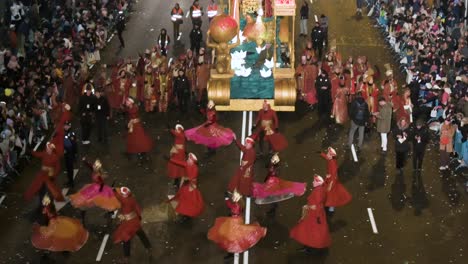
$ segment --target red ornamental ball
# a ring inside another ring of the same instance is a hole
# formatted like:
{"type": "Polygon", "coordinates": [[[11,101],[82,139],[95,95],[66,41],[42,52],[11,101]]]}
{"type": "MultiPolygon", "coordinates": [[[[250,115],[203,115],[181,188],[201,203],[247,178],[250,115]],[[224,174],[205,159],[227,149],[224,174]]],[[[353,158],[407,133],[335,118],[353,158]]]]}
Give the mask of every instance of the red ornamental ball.
{"type": "Polygon", "coordinates": [[[238,25],[236,20],[230,16],[225,14],[222,14],[215,17],[211,22],[209,28],[211,37],[214,41],[218,43],[222,43],[227,42],[233,39],[236,35],[238,31],[238,25]]]}

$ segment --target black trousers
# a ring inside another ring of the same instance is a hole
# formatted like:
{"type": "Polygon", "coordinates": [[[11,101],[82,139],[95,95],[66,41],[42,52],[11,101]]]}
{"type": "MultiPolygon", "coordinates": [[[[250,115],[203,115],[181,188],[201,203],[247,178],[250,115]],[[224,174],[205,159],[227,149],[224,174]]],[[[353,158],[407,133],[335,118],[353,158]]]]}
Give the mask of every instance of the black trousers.
{"type": "Polygon", "coordinates": [[[317,54],[319,59],[322,57],[323,49],[323,41],[320,43],[314,43],[314,47],[313,47],[316,53],[317,54]]]}
{"type": "Polygon", "coordinates": [[[66,169],[67,173],[68,183],[72,185],[74,184],[73,173],[74,175],[74,165],[75,153],[71,151],[66,151],[66,153],[64,155],[66,169]]]}
{"type": "MultiPolygon", "coordinates": [[[[136,234],[139,238],[146,249],[151,249],[152,247],[150,242],[145,232],[140,228],[136,233],[136,234]]],[[[123,246],[124,256],[126,257],[130,257],[131,253],[131,240],[127,240],[129,241],[123,242],[123,246]]]]}
{"type": "Polygon", "coordinates": [[[196,43],[191,43],[191,47],[190,49],[197,54],[199,54],[200,46],[201,46],[200,42],[196,43]]]}
{"type": "Polygon", "coordinates": [[[178,22],[173,22],[173,30],[174,36],[173,34],[174,41],[177,41],[177,39],[179,35],[180,29],[179,30],[180,26],[180,23],[178,22]]]}
{"type": "Polygon", "coordinates": [[[92,126],[92,119],[89,113],[87,115],[82,117],[81,120],[82,136],[82,140],[85,141],[89,140],[90,138],[92,126]]]}
{"type": "Polygon", "coordinates": [[[421,153],[421,151],[414,152],[413,155],[413,168],[416,169],[421,169],[422,167],[423,160],[425,152],[424,153],[424,149],[421,153]]]}
{"type": "Polygon", "coordinates": [[[399,169],[403,169],[406,163],[407,156],[407,152],[395,152],[396,154],[396,168],[399,169]]]}
{"type": "Polygon", "coordinates": [[[189,94],[186,94],[182,92],[178,92],[177,95],[178,102],[180,110],[180,111],[185,112],[187,112],[189,104],[190,98],[189,94]]]}
{"type": "Polygon", "coordinates": [[[106,142],[107,140],[107,119],[104,117],[97,117],[96,120],[97,129],[97,133],[98,141],[101,142],[101,141],[106,142]]]}
{"type": "Polygon", "coordinates": [[[125,45],[124,40],[122,35],[123,31],[119,31],[117,32],[118,38],[120,42],[121,47],[125,47],[125,45]]]}

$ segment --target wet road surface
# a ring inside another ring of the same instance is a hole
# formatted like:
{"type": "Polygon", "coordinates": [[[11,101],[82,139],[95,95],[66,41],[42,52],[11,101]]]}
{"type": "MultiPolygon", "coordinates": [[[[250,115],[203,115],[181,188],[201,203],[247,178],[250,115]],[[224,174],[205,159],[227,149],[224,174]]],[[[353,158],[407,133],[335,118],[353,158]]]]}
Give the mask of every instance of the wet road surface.
{"type": "MultiPolygon", "coordinates": [[[[326,162],[316,153],[331,145],[338,150],[339,178],[354,197],[350,205],[337,209],[331,223],[333,243],[327,255],[309,256],[296,251],[301,246],[288,237],[289,230],[298,220],[308,192],[302,197],[280,203],[275,219],[266,217],[267,206],[252,205],[252,218],[268,228],[268,235],[250,251],[250,263],[292,263],[390,263],[467,263],[468,245],[468,211],[462,178],[463,171],[440,173],[438,169],[438,151],[434,143],[429,146],[420,178],[412,172],[410,156],[403,176],[399,176],[394,167],[393,140],[389,140],[390,151],[386,156],[380,155],[378,134],[374,132],[367,135],[357,164],[346,147],[348,126],[344,127],[318,122],[317,113],[308,111],[305,106],[298,104],[296,113],[280,113],[280,130],[289,139],[289,148],[281,155],[282,163],[281,176],[288,180],[311,182],[314,173],[326,175],[326,162]],[[373,233],[366,208],[372,208],[379,234],[373,233]]],[[[224,252],[206,238],[207,231],[216,217],[228,214],[224,202],[224,190],[238,165],[239,150],[232,145],[221,149],[210,159],[201,159],[200,166],[199,186],[206,203],[206,210],[200,217],[184,224],[168,223],[144,223],[143,227],[153,244],[153,260],[149,261],[142,245],[136,237],[133,241],[131,263],[223,263],[224,252]]],[[[127,185],[144,208],[159,205],[169,193],[169,180],[166,176],[166,162],[163,158],[170,150],[172,139],[165,124],[173,125],[178,119],[187,129],[203,122],[203,115],[196,113],[189,116],[173,112],[167,114],[154,113],[141,115],[145,127],[157,141],[149,162],[141,164],[136,160],[128,160],[124,154],[125,148],[124,134],[127,120],[121,115],[110,126],[111,136],[107,147],[94,142],[89,146],[80,146],[80,155],[93,159],[99,157],[110,175],[109,183],[115,180],[116,186],[127,185]]],[[[324,13],[330,17],[330,38],[336,37],[339,50],[344,58],[348,56],[368,55],[372,63],[380,66],[392,60],[379,34],[366,17],[359,21],[354,15],[354,0],[321,0],[311,6],[312,15],[324,13]]],[[[9,264],[38,263],[41,254],[30,245],[31,223],[29,219],[35,203],[27,204],[20,197],[39,166],[37,159],[27,167],[19,180],[6,191],[8,195],[0,210],[0,262],[9,264]]],[[[134,57],[155,43],[161,27],[166,27],[172,36],[172,26],[168,17],[173,2],[145,0],[138,3],[125,32],[126,48],[119,51],[117,38],[113,40],[103,54],[104,62],[111,62],[117,57],[134,57]]],[[[104,234],[112,232],[112,228],[107,227],[103,211],[89,210],[86,226],[90,233],[89,241],[80,251],[72,254],[50,254],[55,263],[94,263],[104,234]]],[[[242,113],[220,113],[219,123],[232,129],[240,136],[242,113]]],[[[121,245],[113,245],[109,240],[101,263],[115,263],[122,255],[121,245]]],[[[264,181],[266,159],[258,159],[256,165],[256,181],[264,181]]],[[[88,170],[81,166],[76,179],[78,188],[90,181],[88,170]]],[[[190,143],[187,149],[202,158],[205,148],[190,143]]],[[[59,213],[79,218],[79,213],[68,204],[59,213]]],[[[182,41],[188,43],[190,21],[185,20],[182,41]]],[[[180,4],[185,11],[189,10],[189,0],[180,4]]],[[[296,43],[296,50],[302,50],[304,41],[296,43]]],[[[206,8],[206,0],[200,3],[206,8]]],[[[203,24],[206,33],[207,20],[203,24]]],[[[76,121],[75,131],[79,131],[76,121]]],[[[64,182],[66,177],[59,178],[64,182]]]]}

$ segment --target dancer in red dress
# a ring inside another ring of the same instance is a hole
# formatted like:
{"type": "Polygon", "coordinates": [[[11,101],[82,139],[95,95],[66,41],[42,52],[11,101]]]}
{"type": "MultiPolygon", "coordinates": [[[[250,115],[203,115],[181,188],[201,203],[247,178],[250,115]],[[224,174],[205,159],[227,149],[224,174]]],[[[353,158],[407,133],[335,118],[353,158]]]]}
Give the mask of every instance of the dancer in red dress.
{"type": "Polygon", "coordinates": [[[334,100],[332,111],[332,118],[334,118],[336,123],[339,124],[344,125],[348,120],[348,103],[347,96],[349,92],[349,90],[345,85],[344,77],[340,76],[338,82],[339,82],[338,86],[334,100]]]}
{"type": "Polygon", "coordinates": [[[136,234],[140,239],[147,251],[150,256],[152,247],[150,242],[146,234],[143,230],[141,224],[141,211],[140,207],[131,192],[129,188],[125,187],[115,188],[114,190],[116,198],[120,201],[121,207],[118,216],[120,223],[116,230],[114,231],[113,235],[113,239],[114,243],[123,243],[124,259],[123,258],[124,263],[128,263],[131,252],[131,240],[136,234]]]}
{"type": "Polygon", "coordinates": [[[260,226],[258,222],[250,224],[244,224],[244,220],[242,214],[243,209],[240,203],[242,197],[239,193],[234,192],[230,200],[226,196],[226,204],[231,212],[231,217],[216,217],[214,226],[210,228],[207,235],[208,239],[216,243],[222,249],[230,253],[241,253],[253,247],[266,235],[267,229],[260,226]]]}
{"type": "Polygon", "coordinates": [[[267,177],[265,179],[265,183],[253,183],[253,197],[256,197],[255,204],[272,204],[267,214],[268,215],[273,217],[275,215],[278,204],[278,202],[286,200],[292,198],[296,196],[301,196],[305,193],[306,187],[306,183],[295,182],[279,179],[279,166],[280,158],[276,153],[271,159],[269,164],[267,177]]]}
{"type": "Polygon", "coordinates": [[[327,191],[327,195],[325,205],[328,209],[328,215],[329,217],[333,216],[334,208],[346,205],[351,201],[352,197],[349,193],[341,183],[338,178],[338,167],[336,157],[336,150],[331,147],[327,148],[327,153],[321,153],[322,157],[327,160],[327,168],[328,172],[325,180],[327,191]]]}
{"type": "Polygon", "coordinates": [[[315,174],[313,184],[314,188],[307,199],[307,204],[303,206],[302,216],[298,223],[290,231],[290,237],[304,245],[303,251],[307,253],[312,253],[313,249],[327,249],[331,244],[331,239],[324,209],[324,205],[326,200],[326,191],[323,185],[324,181],[322,177],[315,174]]]}
{"type": "Polygon", "coordinates": [[[184,162],[186,158],[186,151],[185,153],[186,145],[186,140],[184,132],[184,128],[181,124],[177,124],[174,129],[169,130],[174,137],[174,143],[170,151],[170,160],[167,165],[168,175],[169,178],[174,179],[174,185],[177,189],[180,185],[180,178],[185,175],[185,168],[171,161],[172,160],[184,162]]]}
{"type": "Polygon", "coordinates": [[[237,140],[235,141],[237,145],[243,154],[241,164],[239,168],[237,169],[236,174],[232,177],[228,186],[228,190],[232,192],[236,191],[240,193],[241,195],[249,197],[252,193],[252,183],[254,175],[254,164],[256,159],[256,155],[255,151],[254,146],[255,141],[250,137],[245,138],[245,145],[243,145],[237,140]]]}
{"type": "Polygon", "coordinates": [[[207,146],[208,150],[208,154],[214,154],[215,150],[216,149],[222,146],[226,146],[231,144],[235,136],[232,130],[228,128],[222,126],[217,123],[217,116],[214,102],[210,100],[207,106],[206,115],[207,121],[201,125],[191,129],[184,132],[188,140],[193,141],[197,144],[201,144],[207,146]]]}
{"type": "Polygon", "coordinates": [[[151,151],[153,147],[153,141],[147,134],[144,129],[140,119],[138,116],[138,107],[132,98],[128,98],[126,101],[127,111],[129,116],[127,140],[127,153],[132,154],[142,154],[147,153],[151,151]]]}
{"type": "Polygon", "coordinates": [[[188,220],[189,216],[193,218],[199,216],[203,212],[204,208],[204,202],[200,191],[198,190],[197,185],[198,172],[197,157],[193,153],[189,153],[187,161],[178,161],[173,159],[169,162],[176,164],[185,168],[186,176],[182,178],[181,184],[180,188],[176,194],[170,201],[176,202],[175,210],[178,214],[182,215],[181,222],[188,220]]]}
{"type": "Polygon", "coordinates": [[[269,103],[265,99],[263,105],[258,112],[257,118],[255,122],[254,133],[258,135],[259,146],[260,150],[260,154],[263,154],[263,142],[264,140],[270,143],[270,146],[273,151],[277,152],[281,151],[287,147],[287,142],[283,135],[278,132],[279,123],[276,111],[272,109],[269,103]]]}
{"type": "Polygon", "coordinates": [[[42,200],[42,207],[43,205],[42,213],[44,217],[45,223],[40,226],[37,222],[33,226],[33,232],[31,238],[32,245],[38,249],[55,252],[75,252],[81,249],[83,245],[87,242],[89,234],[88,232],[81,224],[78,220],[68,217],[62,216],[58,216],[54,204],[51,200],[48,195],[45,195],[42,200]]]}
{"type": "Polygon", "coordinates": [[[82,222],[85,223],[85,215],[86,209],[94,207],[98,207],[110,212],[120,208],[120,204],[114,194],[113,189],[105,184],[104,180],[108,175],[103,171],[101,162],[98,158],[92,165],[84,159],[83,160],[88,167],[92,169],[91,176],[93,183],[87,184],[76,193],[71,195],[70,194],[70,198],[72,206],[76,208],[81,209],[82,222]]]}
{"type": "Polygon", "coordinates": [[[55,147],[52,143],[48,142],[46,145],[46,150],[39,152],[33,151],[32,155],[41,159],[42,166],[40,171],[37,173],[35,178],[30,186],[24,194],[24,198],[27,200],[31,200],[35,195],[39,193],[41,200],[43,195],[48,191],[56,201],[64,201],[64,198],[59,187],[57,187],[55,180],[60,171],[60,162],[59,157],[55,151],[55,147]]]}

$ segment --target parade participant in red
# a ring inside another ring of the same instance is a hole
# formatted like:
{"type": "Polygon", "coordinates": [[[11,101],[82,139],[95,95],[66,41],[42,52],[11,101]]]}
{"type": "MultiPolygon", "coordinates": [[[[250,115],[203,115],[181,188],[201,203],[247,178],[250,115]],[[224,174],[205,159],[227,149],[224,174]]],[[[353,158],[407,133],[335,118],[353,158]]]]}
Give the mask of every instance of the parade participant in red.
{"type": "Polygon", "coordinates": [[[260,226],[258,222],[250,224],[244,224],[244,220],[242,214],[243,209],[241,203],[242,196],[238,192],[234,192],[230,201],[229,196],[225,198],[227,207],[231,210],[231,217],[216,217],[214,226],[210,228],[207,235],[208,239],[214,242],[222,249],[230,253],[241,253],[253,247],[266,235],[267,229],[260,226]]]}
{"type": "Polygon", "coordinates": [[[177,193],[169,202],[175,202],[175,212],[183,216],[180,221],[184,221],[191,217],[193,218],[199,216],[203,212],[204,208],[204,202],[200,191],[198,190],[197,185],[198,172],[197,157],[193,153],[189,153],[188,156],[187,161],[180,161],[172,159],[170,161],[177,165],[182,166],[185,170],[186,176],[182,178],[181,186],[177,193]]]}
{"type": "Polygon", "coordinates": [[[196,67],[195,56],[194,58],[192,50],[188,49],[186,52],[186,54],[184,62],[185,73],[190,82],[190,88],[192,89],[191,92],[193,93],[196,87],[197,78],[196,67]]]}
{"type": "Polygon", "coordinates": [[[64,124],[68,122],[71,122],[73,114],[71,111],[71,108],[69,104],[63,104],[63,110],[59,120],[56,125],[56,127],[63,127],[64,124]]]}
{"type": "Polygon", "coordinates": [[[367,70],[371,68],[369,64],[368,63],[367,58],[366,56],[362,56],[357,58],[357,64],[354,65],[354,70],[353,68],[354,74],[353,79],[354,77],[357,81],[358,80],[364,75],[367,70]]]}
{"type": "Polygon", "coordinates": [[[309,40],[307,43],[305,48],[303,52],[303,56],[305,56],[307,61],[310,61],[314,56],[315,58],[315,51],[314,51],[312,42],[309,40]]]}
{"type": "Polygon", "coordinates": [[[23,197],[27,200],[31,200],[38,192],[42,197],[47,190],[52,196],[55,200],[60,201],[64,201],[64,198],[62,194],[60,189],[56,186],[55,180],[60,171],[60,161],[58,156],[55,150],[55,146],[49,142],[46,145],[46,150],[39,152],[33,151],[32,154],[34,156],[41,159],[42,166],[40,171],[37,173],[35,178],[30,186],[25,193],[23,197]]]}
{"type": "Polygon", "coordinates": [[[394,101],[394,107],[396,110],[396,114],[397,120],[405,119],[412,123],[412,111],[413,105],[411,99],[411,93],[410,89],[406,88],[401,96],[397,96],[394,101]]]}
{"type": "Polygon", "coordinates": [[[86,165],[92,169],[91,178],[93,183],[85,185],[84,187],[80,189],[77,193],[70,195],[71,203],[73,207],[81,209],[85,209],[93,207],[98,207],[103,209],[107,211],[113,211],[120,208],[120,204],[114,194],[112,188],[106,185],[104,180],[109,176],[103,171],[101,162],[98,158],[93,164],[86,162],[86,159],[83,159],[86,165]]]}
{"type": "Polygon", "coordinates": [[[155,80],[152,68],[149,64],[146,68],[144,76],[144,86],[143,91],[144,89],[143,96],[145,104],[145,112],[151,112],[153,111],[155,106],[155,102],[153,102],[153,100],[155,101],[156,100],[155,95],[155,80]]]}
{"type": "Polygon", "coordinates": [[[301,64],[298,65],[296,69],[295,75],[297,80],[297,87],[298,99],[300,100],[304,100],[303,94],[304,94],[305,81],[304,76],[305,72],[304,72],[307,62],[306,56],[304,54],[301,58],[301,64]]]}
{"type": "Polygon", "coordinates": [[[36,223],[34,224],[31,238],[32,245],[37,249],[55,252],[75,252],[81,249],[88,240],[89,233],[81,224],[78,220],[63,216],[58,216],[54,204],[48,195],[45,195],[41,202],[43,207],[42,212],[46,223],[42,225],[36,223]]]}
{"type": "Polygon", "coordinates": [[[356,96],[357,91],[356,88],[356,80],[353,76],[352,72],[346,69],[343,72],[344,78],[344,82],[346,87],[349,91],[349,95],[348,100],[351,102],[356,96]]]}
{"type": "Polygon", "coordinates": [[[386,72],[386,79],[382,81],[382,85],[383,95],[387,102],[394,102],[397,94],[398,86],[396,80],[393,79],[393,71],[389,69],[386,72]]]}
{"type": "Polygon", "coordinates": [[[196,75],[196,86],[197,90],[195,91],[196,95],[196,100],[198,105],[202,105],[202,100],[206,100],[207,94],[207,89],[208,83],[210,76],[210,64],[205,63],[204,58],[203,56],[199,56],[198,59],[198,65],[196,69],[197,74],[196,75]]]}
{"type": "Polygon", "coordinates": [[[351,201],[352,197],[349,193],[341,183],[338,178],[338,166],[336,158],[336,150],[331,147],[327,148],[327,153],[321,153],[322,157],[327,160],[327,175],[325,180],[327,192],[325,206],[328,207],[328,212],[330,212],[330,217],[333,213],[335,207],[343,206],[347,204],[351,201]]]}
{"type": "Polygon", "coordinates": [[[118,71],[118,75],[113,81],[113,92],[111,96],[109,98],[110,105],[112,109],[120,109],[125,101],[124,100],[126,93],[129,89],[132,84],[131,78],[127,78],[127,74],[125,70],[126,69],[122,69],[118,71]]]}
{"type": "Polygon", "coordinates": [[[207,106],[206,115],[207,121],[201,125],[191,129],[184,132],[188,140],[193,141],[198,144],[201,144],[207,146],[209,151],[208,154],[213,154],[216,149],[222,146],[226,146],[231,144],[235,136],[231,129],[223,127],[217,123],[217,115],[214,102],[210,100],[207,106]]]}
{"type": "Polygon", "coordinates": [[[59,126],[57,126],[54,132],[54,134],[50,142],[52,144],[55,146],[55,150],[59,158],[63,157],[64,153],[64,140],[63,140],[65,135],[64,126],[64,124],[59,124],[59,126]]]}
{"type": "Polygon", "coordinates": [[[170,178],[174,179],[174,186],[179,187],[180,183],[180,178],[186,175],[185,172],[185,168],[180,166],[172,161],[172,160],[184,162],[186,158],[185,148],[186,150],[186,140],[184,132],[184,128],[181,124],[177,124],[174,129],[169,130],[174,137],[174,143],[170,151],[170,160],[167,165],[168,175],[170,178]]]}
{"type": "Polygon", "coordinates": [[[326,198],[326,191],[323,185],[324,181],[322,177],[315,174],[313,184],[313,189],[307,200],[307,204],[303,206],[302,212],[302,216],[298,223],[290,231],[290,237],[304,245],[303,251],[310,254],[315,249],[327,249],[331,244],[331,239],[324,209],[326,198]]]}
{"type": "Polygon", "coordinates": [[[142,228],[141,223],[141,209],[133,195],[128,187],[121,187],[114,189],[115,196],[119,201],[121,205],[118,216],[120,223],[116,230],[114,231],[113,236],[113,242],[117,244],[118,243],[123,243],[124,259],[124,263],[128,263],[131,252],[131,240],[136,234],[140,239],[150,256],[152,247],[150,242],[146,234],[142,228]]]}
{"type": "Polygon", "coordinates": [[[317,102],[318,102],[316,93],[315,82],[318,76],[319,70],[318,66],[314,61],[313,63],[305,65],[303,70],[304,74],[304,86],[303,95],[305,100],[309,105],[312,109],[317,102]]]}
{"type": "Polygon", "coordinates": [[[167,109],[171,94],[172,84],[172,79],[170,74],[171,73],[167,71],[167,67],[163,64],[159,69],[159,102],[158,106],[159,108],[159,112],[167,112],[167,109]]]}
{"type": "Polygon", "coordinates": [[[139,117],[138,116],[138,107],[132,98],[127,98],[126,103],[127,111],[129,116],[127,140],[127,153],[132,154],[148,153],[152,150],[153,146],[153,140],[148,136],[144,130],[143,126],[139,117]]]}
{"type": "Polygon", "coordinates": [[[333,68],[333,74],[331,74],[330,83],[331,81],[331,94],[332,102],[334,103],[335,100],[337,95],[338,89],[340,86],[340,80],[342,69],[343,68],[339,65],[335,65],[333,68]]]}
{"type": "MultiPolygon", "coordinates": [[[[259,140],[260,152],[263,153],[263,141],[267,139],[270,135],[272,135],[278,130],[279,124],[278,118],[275,110],[272,109],[268,101],[264,100],[262,108],[258,112],[257,118],[253,130],[259,136],[259,140]]],[[[278,143],[283,143],[282,141],[278,143]]]]}
{"type": "Polygon", "coordinates": [[[255,203],[258,204],[271,204],[272,206],[267,214],[274,216],[277,208],[277,202],[283,201],[294,197],[295,196],[302,196],[306,189],[306,183],[302,183],[283,180],[279,177],[279,164],[280,160],[279,156],[276,154],[272,156],[268,169],[268,173],[265,179],[265,183],[253,183],[253,197],[256,198],[255,203]]]}
{"type": "MultiPolygon", "coordinates": [[[[345,81],[343,76],[340,76],[338,80],[338,87],[334,100],[331,117],[334,118],[336,123],[341,125],[345,124],[348,120],[349,119],[348,112],[348,107],[347,96],[349,92],[349,90],[345,85],[345,81]]],[[[333,88],[333,83],[332,86],[333,88]]]]}
{"type": "Polygon", "coordinates": [[[228,186],[228,190],[232,192],[236,190],[243,196],[251,196],[252,190],[252,185],[254,174],[254,164],[256,159],[256,155],[255,151],[254,146],[255,141],[250,137],[245,138],[245,145],[242,145],[238,140],[234,140],[236,144],[243,153],[240,167],[237,170],[234,176],[232,177],[228,186]]]}

